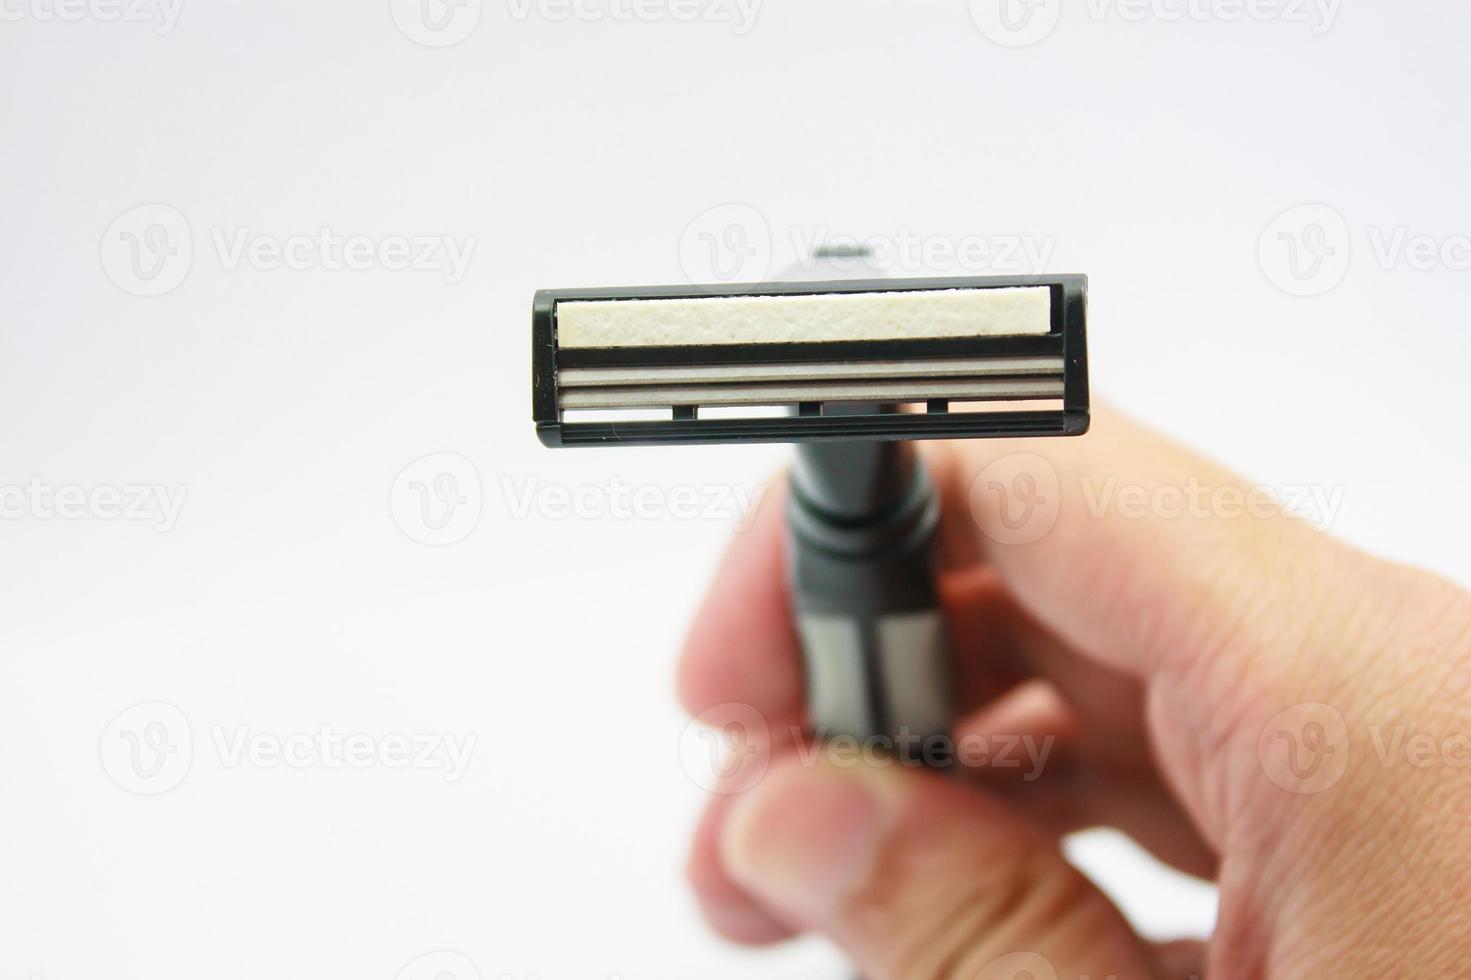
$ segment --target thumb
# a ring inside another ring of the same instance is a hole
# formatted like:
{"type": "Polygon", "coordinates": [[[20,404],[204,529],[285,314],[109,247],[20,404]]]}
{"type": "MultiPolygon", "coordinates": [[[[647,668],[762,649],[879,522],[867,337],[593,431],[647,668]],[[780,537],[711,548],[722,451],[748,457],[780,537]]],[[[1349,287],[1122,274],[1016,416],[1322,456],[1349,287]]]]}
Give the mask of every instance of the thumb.
{"type": "Polygon", "coordinates": [[[869,980],[1056,980],[1087,976],[1137,980],[1160,977],[1157,960],[1105,897],[1047,842],[998,802],[960,783],[879,760],[806,762],[789,757],[735,805],[722,836],[721,853],[729,874],[791,925],[821,932],[840,944],[869,980]]]}

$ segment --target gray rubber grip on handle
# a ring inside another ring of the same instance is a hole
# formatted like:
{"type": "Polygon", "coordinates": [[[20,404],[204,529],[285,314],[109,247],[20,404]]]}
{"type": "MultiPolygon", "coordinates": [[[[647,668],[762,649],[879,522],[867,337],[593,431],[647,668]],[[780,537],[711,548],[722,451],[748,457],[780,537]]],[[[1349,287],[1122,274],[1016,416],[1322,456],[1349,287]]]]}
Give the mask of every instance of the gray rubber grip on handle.
{"type": "Polygon", "coordinates": [[[852,737],[898,755],[902,760],[941,766],[949,764],[949,728],[952,718],[952,665],[946,625],[939,606],[930,546],[938,519],[938,505],[932,485],[907,444],[834,444],[803,446],[792,478],[789,548],[795,622],[803,650],[809,718],[814,734],[821,738],[852,737]]]}
{"type": "Polygon", "coordinates": [[[937,610],[893,614],[867,620],[846,616],[812,614],[798,617],[798,628],[804,655],[809,716],[815,733],[824,738],[846,735],[865,740],[879,734],[897,746],[907,738],[923,739],[947,732],[950,722],[950,655],[943,617],[937,610]]]}

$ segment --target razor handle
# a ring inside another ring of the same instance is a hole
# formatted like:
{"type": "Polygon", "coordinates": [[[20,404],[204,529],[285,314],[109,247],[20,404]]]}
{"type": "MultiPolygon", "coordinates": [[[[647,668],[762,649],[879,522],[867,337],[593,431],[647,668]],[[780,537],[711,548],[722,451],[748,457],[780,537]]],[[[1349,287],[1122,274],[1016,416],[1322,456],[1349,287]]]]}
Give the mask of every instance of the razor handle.
{"type": "Polygon", "coordinates": [[[803,653],[809,719],[815,738],[855,740],[865,749],[882,751],[906,765],[945,768],[951,764],[952,660],[936,582],[931,547],[939,516],[939,502],[932,483],[909,443],[836,442],[801,445],[792,475],[789,505],[789,562],[795,622],[803,653]]]}

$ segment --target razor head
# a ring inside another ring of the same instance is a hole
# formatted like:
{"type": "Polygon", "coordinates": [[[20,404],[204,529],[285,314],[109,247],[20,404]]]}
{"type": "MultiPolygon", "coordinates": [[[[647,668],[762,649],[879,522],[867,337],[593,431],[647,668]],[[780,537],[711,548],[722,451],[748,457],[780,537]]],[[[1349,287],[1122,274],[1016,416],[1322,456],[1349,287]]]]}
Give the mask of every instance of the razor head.
{"type": "Polygon", "coordinates": [[[533,413],[539,437],[547,446],[955,438],[1081,435],[1089,424],[1085,275],[895,279],[539,291],[533,309],[533,413]]]}

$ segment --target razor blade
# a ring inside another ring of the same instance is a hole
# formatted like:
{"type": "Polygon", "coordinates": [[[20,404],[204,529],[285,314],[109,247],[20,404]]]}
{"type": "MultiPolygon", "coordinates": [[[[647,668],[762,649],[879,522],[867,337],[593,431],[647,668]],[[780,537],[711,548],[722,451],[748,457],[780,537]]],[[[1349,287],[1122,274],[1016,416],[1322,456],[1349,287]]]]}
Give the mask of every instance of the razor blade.
{"type": "Polygon", "coordinates": [[[1089,427],[1089,396],[1086,348],[1087,278],[1080,275],[1054,276],[851,280],[828,282],[774,282],[755,285],[543,290],[535,296],[533,319],[533,414],[539,437],[548,446],[631,444],[888,440],[1080,435],[1089,427]]]}

